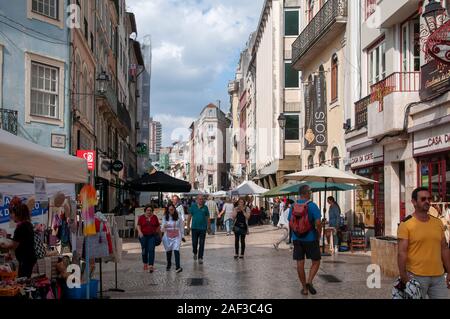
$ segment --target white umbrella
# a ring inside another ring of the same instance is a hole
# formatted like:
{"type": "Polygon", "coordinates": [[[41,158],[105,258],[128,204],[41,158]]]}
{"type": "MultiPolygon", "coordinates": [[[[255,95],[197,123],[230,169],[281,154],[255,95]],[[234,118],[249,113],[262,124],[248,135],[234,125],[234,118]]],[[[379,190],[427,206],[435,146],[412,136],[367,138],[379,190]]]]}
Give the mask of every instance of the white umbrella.
{"type": "Polygon", "coordinates": [[[27,140],[12,134],[0,129],[0,149],[2,150],[0,154],[0,183],[15,183],[19,182],[32,183],[35,177],[46,178],[48,183],[87,183],[88,177],[87,163],[85,159],[79,158],[35,144],[27,140]]]}
{"type": "MultiPolygon", "coordinates": [[[[325,182],[325,189],[324,204],[323,208],[324,218],[326,215],[326,201],[327,183],[341,183],[357,185],[368,185],[373,184],[378,182],[355,174],[342,171],[333,167],[327,166],[319,167],[304,171],[287,175],[284,177],[288,180],[304,181],[315,182],[325,182]]],[[[323,232],[323,254],[325,247],[325,232],[323,232]]]]}
{"type": "Polygon", "coordinates": [[[231,195],[235,196],[254,195],[261,195],[269,191],[269,190],[259,186],[253,182],[251,181],[246,181],[239,185],[238,187],[231,191],[231,195]]]}
{"type": "Polygon", "coordinates": [[[219,191],[212,194],[213,197],[219,197],[217,198],[224,197],[230,196],[230,192],[223,191],[219,191]]]}

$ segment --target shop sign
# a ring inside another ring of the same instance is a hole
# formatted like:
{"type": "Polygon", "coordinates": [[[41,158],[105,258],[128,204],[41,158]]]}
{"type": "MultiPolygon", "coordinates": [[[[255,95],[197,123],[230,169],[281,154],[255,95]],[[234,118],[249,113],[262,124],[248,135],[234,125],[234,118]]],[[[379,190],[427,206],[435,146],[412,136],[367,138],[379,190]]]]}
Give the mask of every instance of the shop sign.
{"type": "MultiPolygon", "coordinates": [[[[10,195],[3,195],[2,201],[0,204],[0,224],[7,223],[11,220],[10,219],[9,205],[14,196],[10,195]]],[[[40,216],[47,213],[48,212],[48,208],[44,208],[44,207],[40,202],[36,201],[35,206],[31,211],[32,217],[40,216]]],[[[22,197],[22,202],[27,202],[28,198],[32,196],[25,196],[27,197],[22,197]]]]}
{"type": "Polygon", "coordinates": [[[102,160],[101,167],[102,171],[107,172],[111,170],[111,161],[104,160],[103,162],[102,160]]]}
{"type": "Polygon", "coordinates": [[[117,160],[112,163],[112,168],[115,172],[119,172],[123,170],[124,166],[124,165],[121,161],[117,160]]]}
{"type": "Polygon", "coordinates": [[[445,64],[440,64],[435,60],[433,60],[428,63],[422,66],[421,71],[421,84],[420,99],[425,100],[446,92],[450,90],[450,66],[445,64]]]}
{"type": "Polygon", "coordinates": [[[52,148],[65,149],[66,147],[66,135],[60,134],[56,134],[52,133],[51,136],[51,146],[52,148]]]}
{"type": "Polygon", "coordinates": [[[369,150],[365,149],[362,151],[354,152],[352,153],[351,162],[351,167],[354,168],[368,165],[373,164],[384,161],[383,147],[381,146],[377,146],[369,150]]]}
{"type": "Polygon", "coordinates": [[[418,155],[426,153],[434,152],[444,150],[450,148],[450,133],[448,133],[450,130],[449,126],[442,128],[433,132],[434,134],[430,136],[429,131],[415,133],[414,138],[414,155],[418,155]],[[442,132],[446,130],[448,132],[442,132]]]}
{"type": "Polygon", "coordinates": [[[95,151],[89,150],[78,150],[77,153],[77,157],[82,158],[86,160],[88,165],[88,170],[90,171],[94,171],[95,169],[95,151]]]}

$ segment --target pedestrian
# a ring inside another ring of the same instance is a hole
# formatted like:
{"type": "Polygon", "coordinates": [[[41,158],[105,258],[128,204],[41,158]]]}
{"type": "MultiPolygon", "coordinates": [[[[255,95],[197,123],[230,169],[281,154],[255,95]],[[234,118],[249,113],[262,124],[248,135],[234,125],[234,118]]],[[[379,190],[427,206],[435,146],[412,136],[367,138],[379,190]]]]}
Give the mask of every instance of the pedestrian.
{"type": "Polygon", "coordinates": [[[33,268],[37,261],[34,245],[34,229],[31,220],[30,210],[26,204],[23,204],[19,198],[14,197],[9,206],[10,218],[17,224],[13,236],[12,243],[8,244],[4,243],[0,243],[0,248],[10,250],[14,250],[16,258],[19,264],[18,275],[19,278],[25,277],[27,278],[31,278],[33,268]]]}
{"type": "Polygon", "coordinates": [[[137,226],[139,239],[141,244],[142,250],[142,258],[144,265],[144,271],[148,271],[151,273],[153,273],[155,269],[154,267],[155,251],[157,236],[161,236],[161,230],[160,223],[158,217],[154,214],[154,210],[152,206],[148,205],[144,207],[144,214],[139,217],[137,226]]]}
{"type": "Polygon", "coordinates": [[[218,215],[218,209],[217,204],[214,200],[212,196],[209,196],[208,200],[206,203],[207,208],[208,206],[209,215],[210,213],[209,220],[209,224],[208,233],[211,235],[215,235],[216,229],[216,222],[218,215]]]}
{"type": "Polygon", "coordinates": [[[300,199],[291,207],[288,218],[290,222],[290,227],[293,232],[292,235],[292,239],[294,244],[293,259],[297,261],[297,273],[302,286],[302,295],[308,295],[308,292],[315,295],[317,292],[313,285],[313,281],[319,269],[321,257],[319,241],[321,234],[321,215],[320,210],[316,204],[311,199],[312,192],[308,185],[302,185],[299,190],[300,199]],[[305,234],[298,234],[293,230],[292,223],[297,219],[294,215],[294,208],[297,212],[298,209],[302,209],[306,210],[310,228],[305,234]],[[306,279],[305,268],[305,254],[307,259],[312,260],[312,265],[309,274],[308,280],[306,279]]]}
{"type": "Polygon", "coordinates": [[[176,208],[172,203],[166,208],[165,215],[163,221],[162,226],[164,233],[162,240],[165,250],[166,250],[167,264],[166,270],[169,271],[171,270],[172,260],[172,253],[173,251],[175,256],[176,272],[179,273],[182,271],[180,264],[180,249],[181,243],[183,236],[183,222],[178,213],[176,208]]]}
{"type": "Polygon", "coordinates": [[[185,233],[185,229],[186,221],[185,210],[181,200],[180,199],[178,195],[174,195],[172,198],[172,202],[176,209],[179,217],[182,223],[182,241],[185,242],[185,237],[184,239],[185,233]]]}
{"type": "Polygon", "coordinates": [[[450,289],[450,276],[445,277],[445,273],[444,266],[450,272],[450,252],[445,240],[444,228],[440,220],[428,214],[431,204],[432,199],[428,189],[429,188],[421,187],[414,190],[412,194],[412,202],[415,209],[414,213],[403,220],[400,224],[398,230],[398,264],[401,282],[404,286],[412,279],[416,280],[420,284],[422,297],[424,300],[427,296],[431,299],[444,299],[448,298],[448,289],[450,289]]]}
{"type": "Polygon", "coordinates": [[[276,227],[278,224],[280,212],[280,199],[278,198],[276,198],[274,204],[273,202],[272,213],[272,221],[274,226],[276,227]]]}
{"type": "Polygon", "coordinates": [[[190,208],[190,213],[192,221],[192,227],[191,225],[192,234],[193,256],[194,260],[198,260],[198,264],[203,264],[204,250],[207,229],[209,228],[210,216],[208,208],[205,204],[204,196],[198,194],[196,204],[194,202],[190,208]]]}
{"type": "Polygon", "coordinates": [[[224,222],[226,230],[227,236],[231,235],[233,219],[233,214],[234,206],[230,197],[228,197],[225,201],[225,203],[221,212],[220,211],[220,216],[223,217],[224,222]]]}
{"type": "Polygon", "coordinates": [[[335,249],[335,251],[337,251],[338,243],[338,239],[337,232],[340,226],[341,216],[341,211],[340,207],[333,196],[331,196],[327,198],[328,205],[329,204],[330,205],[329,210],[329,226],[333,228],[334,228],[333,233],[333,241],[335,249]]]}
{"type": "Polygon", "coordinates": [[[248,232],[248,226],[247,222],[250,217],[250,211],[246,204],[245,200],[242,198],[238,200],[238,205],[233,211],[232,217],[234,222],[233,230],[235,234],[235,253],[234,260],[239,258],[243,260],[245,251],[245,239],[248,232]],[[239,242],[241,245],[241,253],[239,256],[239,242]]]}
{"type": "Polygon", "coordinates": [[[281,213],[280,218],[278,225],[277,225],[279,229],[283,230],[283,234],[281,238],[275,243],[273,245],[276,250],[278,250],[279,246],[279,244],[287,239],[288,239],[290,233],[288,216],[289,216],[290,209],[292,206],[294,202],[293,200],[287,200],[286,207],[286,209],[281,213]]]}

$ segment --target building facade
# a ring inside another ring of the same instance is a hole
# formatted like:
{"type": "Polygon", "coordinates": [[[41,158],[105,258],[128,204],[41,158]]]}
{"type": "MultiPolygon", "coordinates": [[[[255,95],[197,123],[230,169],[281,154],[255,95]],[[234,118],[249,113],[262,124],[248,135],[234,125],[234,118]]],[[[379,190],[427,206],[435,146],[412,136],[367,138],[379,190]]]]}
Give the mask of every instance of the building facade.
{"type": "Polygon", "coordinates": [[[190,157],[191,155],[190,172],[190,181],[194,188],[209,193],[213,193],[222,190],[227,190],[230,186],[228,175],[228,167],[226,155],[226,134],[229,127],[230,123],[225,114],[214,104],[208,104],[202,111],[199,118],[191,126],[190,157]]]}
{"type": "Polygon", "coordinates": [[[72,148],[71,131],[72,122],[69,91],[70,83],[70,56],[69,45],[71,33],[66,23],[66,18],[65,14],[66,2],[62,0],[53,0],[49,6],[39,6],[37,0],[17,1],[12,5],[10,1],[0,0],[0,27],[0,127],[39,145],[61,151],[69,154],[72,148]]]}
{"type": "Polygon", "coordinates": [[[162,141],[162,126],[160,122],[152,120],[154,119],[150,117],[149,126],[149,150],[150,154],[154,154],[158,157],[161,151],[162,141]]]}
{"type": "Polygon", "coordinates": [[[302,15],[300,9],[301,1],[293,0],[267,0],[264,4],[261,15],[252,52],[256,69],[255,87],[256,119],[257,136],[256,143],[256,168],[258,175],[254,178],[262,187],[271,188],[280,185],[284,182],[284,175],[301,170],[301,159],[300,121],[301,103],[301,85],[299,72],[293,69],[291,65],[292,59],[292,43],[298,38],[302,15]],[[284,129],[280,125],[280,115],[285,116],[286,122],[284,129]]]}

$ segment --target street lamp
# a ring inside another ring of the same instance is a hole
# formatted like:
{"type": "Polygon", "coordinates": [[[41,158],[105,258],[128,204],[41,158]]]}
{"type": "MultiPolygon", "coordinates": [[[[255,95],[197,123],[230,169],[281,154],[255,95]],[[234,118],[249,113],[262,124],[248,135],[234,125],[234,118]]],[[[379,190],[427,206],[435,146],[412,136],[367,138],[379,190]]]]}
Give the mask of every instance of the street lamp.
{"type": "Polygon", "coordinates": [[[99,94],[105,94],[107,90],[107,86],[106,88],[107,82],[111,81],[110,80],[109,75],[104,71],[102,71],[98,76],[96,80],[97,82],[97,90],[99,94]]]}
{"type": "Polygon", "coordinates": [[[284,159],[284,148],[285,138],[284,134],[286,125],[286,116],[282,113],[281,113],[278,118],[278,122],[281,130],[281,154],[280,159],[284,159]]]}
{"type": "Polygon", "coordinates": [[[425,10],[425,11],[422,15],[426,22],[430,33],[431,34],[436,31],[437,27],[438,29],[438,24],[439,24],[443,21],[443,17],[445,13],[445,10],[441,5],[440,1],[430,0],[428,4],[426,5],[425,10]]]}

